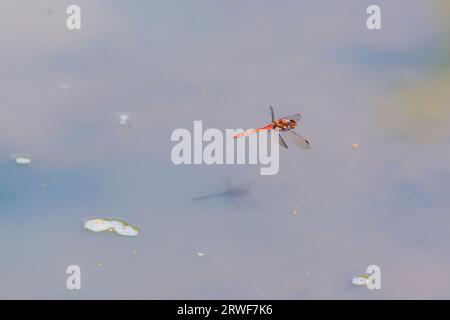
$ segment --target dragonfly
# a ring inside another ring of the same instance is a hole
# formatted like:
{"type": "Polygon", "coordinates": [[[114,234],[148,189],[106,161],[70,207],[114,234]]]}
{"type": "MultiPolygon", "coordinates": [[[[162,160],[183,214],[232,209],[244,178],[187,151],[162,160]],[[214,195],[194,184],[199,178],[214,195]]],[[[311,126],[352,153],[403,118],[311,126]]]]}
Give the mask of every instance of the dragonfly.
{"type": "Polygon", "coordinates": [[[297,131],[293,130],[296,128],[301,117],[300,113],[298,113],[288,116],[280,118],[276,120],[275,118],[273,106],[269,106],[270,108],[272,122],[269,124],[259,128],[255,129],[248,130],[244,132],[234,135],[234,138],[239,138],[263,131],[279,131],[279,136],[278,143],[283,147],[287,149],[288,147],[286,140],[288,139],[295,145],[306,149],[310,149],[310,143],[304,138],[295,132],[297,131]]]}

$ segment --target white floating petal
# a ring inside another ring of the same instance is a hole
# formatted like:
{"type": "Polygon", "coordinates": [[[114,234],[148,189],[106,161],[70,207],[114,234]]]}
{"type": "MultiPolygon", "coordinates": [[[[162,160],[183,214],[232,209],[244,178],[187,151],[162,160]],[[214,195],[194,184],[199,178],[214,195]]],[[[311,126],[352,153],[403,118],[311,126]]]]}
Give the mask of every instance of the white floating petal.
{"type": "Polygon", "coordinates": [[[367,285],[368,281],[368,276],[364,275],[360,275],[352,279],[352,284],[359,286],[367,285]]]}
{"type": "Polygon", "coordinates": [[[16,155],[15,160],[16,164],[21,165],[26,165],[31,164],[32,160],[31,156],[21,155],[17,156],[16,155]]]}
{"type": "Polygon", "coordinates": [[[127,236],[138,236],[139,230],[135,227],[122,220],[109,219],[99,218],[94,218],[96,219],[91,219],[84,222],[84,228],[93,232],[104,232],[106,231],[115,232],[120,235],[127,236]]]}

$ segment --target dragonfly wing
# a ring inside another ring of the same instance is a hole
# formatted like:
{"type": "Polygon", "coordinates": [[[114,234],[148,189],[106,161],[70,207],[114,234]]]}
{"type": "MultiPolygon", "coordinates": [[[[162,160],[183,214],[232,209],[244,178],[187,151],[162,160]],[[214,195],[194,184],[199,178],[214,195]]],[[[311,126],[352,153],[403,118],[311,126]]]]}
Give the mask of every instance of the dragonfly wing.
{"type": "Polygon", "coordinates": [[[303,148],[308,149],[311,147],[309,142],[304,138],[296,133],[296,132],[292,130],[288,130],[290,131],[287,131],[289,137],[292,142],[298,146],[303,148]]]}
{"type": "Polygon", "coordinates": [[[293,120],[297,122],[301,119],[301,114],[299,113],[294,114],[289,116],[283,117],[281,119],[293,120]]]}
{"type": "Polygon", "coordinates": [[[271,121],[274,122],[275,121],[274,112],[272,105],[268,106],[270,107],[271,115],[271,121]]]}
{"type": "Polygon", "coordinates": [[[271,139],[276,143],[277,143],[282,147],[283,147],[287,149],[288,147],[285,141],[282,137],[281,132],[279,132],[277,138],[275,134],[271,134],[271,139]]]}
{"type": "Polygon", "coordinates": [[[286,143],[281,134],[280,132],[279,136],[279,140],[278,142],[280,145],[281,146],[287,149],[288,147],[286,143]]]}

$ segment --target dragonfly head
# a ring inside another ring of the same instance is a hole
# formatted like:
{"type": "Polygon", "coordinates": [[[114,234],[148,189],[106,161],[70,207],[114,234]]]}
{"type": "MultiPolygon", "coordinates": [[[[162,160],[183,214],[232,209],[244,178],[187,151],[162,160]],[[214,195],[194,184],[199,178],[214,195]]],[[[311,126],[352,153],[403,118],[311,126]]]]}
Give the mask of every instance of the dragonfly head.
{"type": "Polygon", "coordinates": [[[290,120],[289,123],[289,128],[292,129],[296,128],[297,126],[297,122],[294,120],[290,120]]]}

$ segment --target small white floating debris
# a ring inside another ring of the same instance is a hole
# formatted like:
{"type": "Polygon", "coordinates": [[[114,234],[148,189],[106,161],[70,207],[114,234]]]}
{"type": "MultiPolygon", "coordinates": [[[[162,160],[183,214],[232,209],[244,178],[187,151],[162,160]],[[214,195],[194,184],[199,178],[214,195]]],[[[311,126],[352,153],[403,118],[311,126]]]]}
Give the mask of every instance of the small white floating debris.
{"type": "Polygon", "coordinates": [[[138,236],[139,230],[135,227],[122,220],[111,219],[95,218],[96,219],[91,219],[84,222],[84,228],[85,228],[93,232],[103,232],[107,231],[111,232],[115,232],[120,235],[125,236],[138,236]]]}
{"type": "Polygon", "coordinates": [[[363,286],[368,284],[368,281],[369,279],[367,275],[361,275],[352,279],[352,284],[359,286],[363,286]]]}
{"type": "Polygon", "coordinates": [[[205,253],[203,252],[197,252],[197,254],[200,258],[201,257],[205,256],[205,253]]]}
{"type": "Polygon", "coordinates": [[[21,165],[26,165],[31,164],[32,160],[32,158],[31,156],[23,155],[17,155],[19,156],[15,156],[15,160],[16,164],[21,165]]]}
{"type": "Polygon", "coordinates": [[[116,115],[118,119],[118,124],[121,126],[131,126],[131,115],[127,113],[119,113],[116,115]]]}
{"type": "Polygon", "coordinates": [[[299,213],[299,207],[297,206],[296,205],[293,211],[293,214],[296,215],[299,213]]]}

